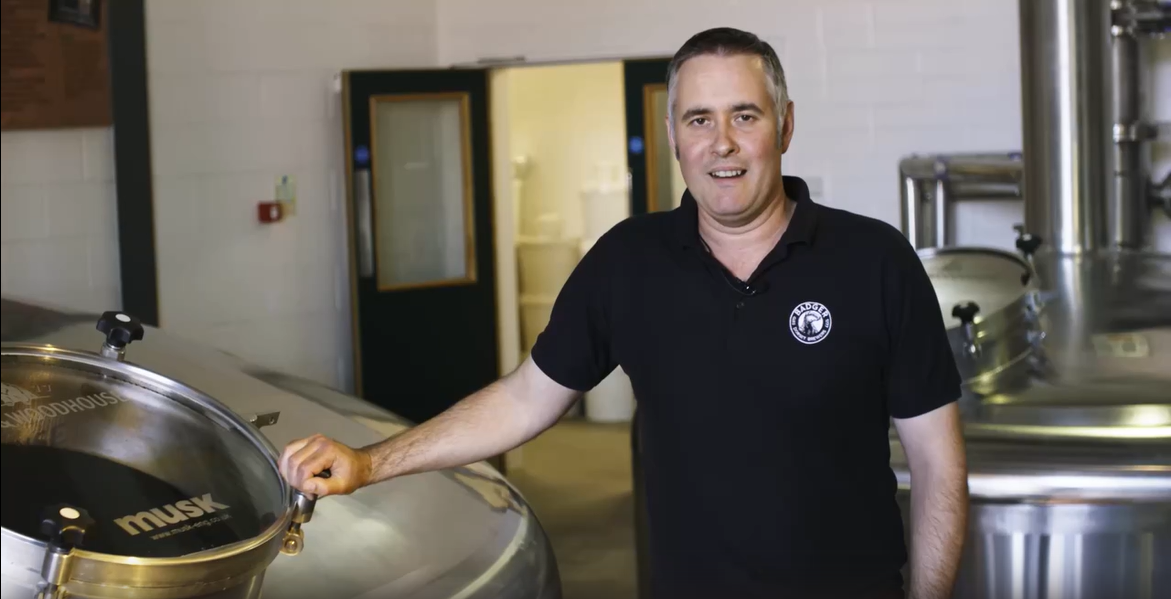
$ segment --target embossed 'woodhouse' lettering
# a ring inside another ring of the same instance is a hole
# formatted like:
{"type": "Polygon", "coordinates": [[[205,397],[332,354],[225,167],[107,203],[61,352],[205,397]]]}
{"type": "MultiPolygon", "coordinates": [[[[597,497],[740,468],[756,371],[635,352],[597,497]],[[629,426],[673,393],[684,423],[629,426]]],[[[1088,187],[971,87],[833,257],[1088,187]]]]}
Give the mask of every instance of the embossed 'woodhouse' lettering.
{"type": "Polygon", "coordinates": [[[5,413],[0,421],[0,426],[7,428],[25,426],[42,420],[60,417],[126,402],[129,401],[110,392],[102,392],[66,400],[50,402],[5,413]]]}

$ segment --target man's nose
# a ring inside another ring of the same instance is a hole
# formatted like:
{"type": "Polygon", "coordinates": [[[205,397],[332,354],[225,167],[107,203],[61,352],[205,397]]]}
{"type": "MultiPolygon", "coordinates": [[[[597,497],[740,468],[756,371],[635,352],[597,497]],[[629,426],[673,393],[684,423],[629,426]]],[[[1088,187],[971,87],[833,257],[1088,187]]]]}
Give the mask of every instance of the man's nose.
{"type": "Polygon", "coordinates": [[[726,124],[722,124],[717,127],[716,134],[713,144],[713,153],[721,157],[726,157],[736,153],[738,147],[734,139],[731,135],[730,127],[726,124]]]}

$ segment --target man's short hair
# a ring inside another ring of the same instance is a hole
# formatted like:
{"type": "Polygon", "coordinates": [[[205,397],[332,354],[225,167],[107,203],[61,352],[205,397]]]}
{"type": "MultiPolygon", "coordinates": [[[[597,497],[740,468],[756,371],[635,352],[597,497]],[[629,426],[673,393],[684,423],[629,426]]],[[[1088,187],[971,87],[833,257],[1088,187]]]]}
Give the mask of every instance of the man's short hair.
{"type": "Polygon", "coordinates": [[[783,125],[785,110],[789,100],[784,71],[778,56],[772,46],[754,34],[733,28],[721,27],[706,30],[696,34],[684,43],[673,57],[668,67],[668,119],[673,135],[675,123],[676,88],[678,71],[686,61],[697,56],[706,55],[728,56],[739,55],[759,56],[762,60],[762,66],[766,76],[766,83],[770,96],[776,106],[778,145],[783,125]]]}

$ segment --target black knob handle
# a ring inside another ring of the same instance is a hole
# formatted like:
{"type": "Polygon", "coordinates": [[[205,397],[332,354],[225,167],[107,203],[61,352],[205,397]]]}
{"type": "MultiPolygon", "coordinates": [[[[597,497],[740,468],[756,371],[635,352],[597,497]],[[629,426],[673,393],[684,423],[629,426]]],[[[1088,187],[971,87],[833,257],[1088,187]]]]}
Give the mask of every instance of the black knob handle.
{"type": "Polygon", "coordinates": [[[97,324],[97,329],[107,335],[106,343],[115,348],[121,349],[133,341],[143,339],[144,330],[140,320],[124,312],[108,311],[103,313],[97,324]]]}
{"type": "Polygon", "coordinates": [[[67,504],[57,504],[46,509],[41,522],[41,532],[47,537],[50,548],[57,552],[66,553],[75,547],[81,545],[87,532],[94,526],[95,522],[84,509],[67,504]]]}
{"type": "Polygon", "coordinates": [[[979,311],[979,306],[974,302],[969,301],[957,304],[953,307],[952,316],[960,320],[963,324],[968,325],[973,323],[976,315],[979,311]]]}
{"type": "Polygon", "coordinates": [[[1042,244],[1043,241],[1041,237],[1025,232],[1021,229],[1017,229],[1018,235],[1015,244],[1017,249],[1027,258],[1032,256],[1042,244]]]}

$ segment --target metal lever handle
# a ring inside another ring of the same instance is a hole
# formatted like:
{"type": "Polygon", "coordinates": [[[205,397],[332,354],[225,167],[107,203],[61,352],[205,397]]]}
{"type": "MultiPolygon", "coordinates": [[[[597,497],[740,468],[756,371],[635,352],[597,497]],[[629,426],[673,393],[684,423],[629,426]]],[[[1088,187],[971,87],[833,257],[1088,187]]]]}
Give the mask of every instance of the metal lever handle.
{"type": "MultiPolygon", "coordinates": [[[[1033,256],[1043,243],[1043,239],[1039,236],[1026,232],[1023,224],[1016,224],[1013,229],[1017,232],[1017,238],[1015,242],[1015,246],[1021,253],[1029,264],[1033,266],[1033,256]]],[[[1031,272],[1027,272],[1022,275],[1022,285],[1027,285],[1031,279],[1031,272]]]]}
{"type": "Polygon", "coordinates": [[[374,276],[374,251],[372,215],[372,200],[371,175],[369,169],[357,169],[354,173],[353,187],[357,232],[357,249],[358,275],[363,278],[370,278],[374,276]]]}
{"type": "Polygon", "coordinates": [[[37,599],[57,599],[65,597],[65,585],[70,578],[73,565],[73,549],[81,545],[87,532],[94,526],[95,520],[83,509],[66,504],[57,504],[46,509],[41,521],[41,531],[48,539],[41,571],[41,580],[38,586],[37,599]]]}
{"type": "MultiPolygon", "coordinates": [[[[302,525],[309,522],[312,518],[315,509],[316,497],[312,497],[294,488],[294,501],[292,521],[284,539],[281,550],[285,555],[298,555],[304,547],[304,534],[302,530],[302,525]]],[[[331,477],[331,471],[326,469],[316,475],[316,477],[327,479],[331,477]]]]}
{"type": "Polygon", "coordinates": [[[965,350],[969,357],[975,358],[979,356],[981,352],[980,346],[977,342],[977,337],[974,328],[974,324],[975,318],[981,308],[974,302],[969,301],[957,304],[953,307],[952,316],[960,320],[963,324],[965,337],[965,350]]]}
{"type": "Polygon", "coordinates": [[[102,314],[96,325],[96,329],[107,336],[101,351],[103,356],[121,361],[124,359],[126,346],[132,342],[144,338],[144,329],[139,319],[125,313],[116,311],[107,311],[102,314]]]}

